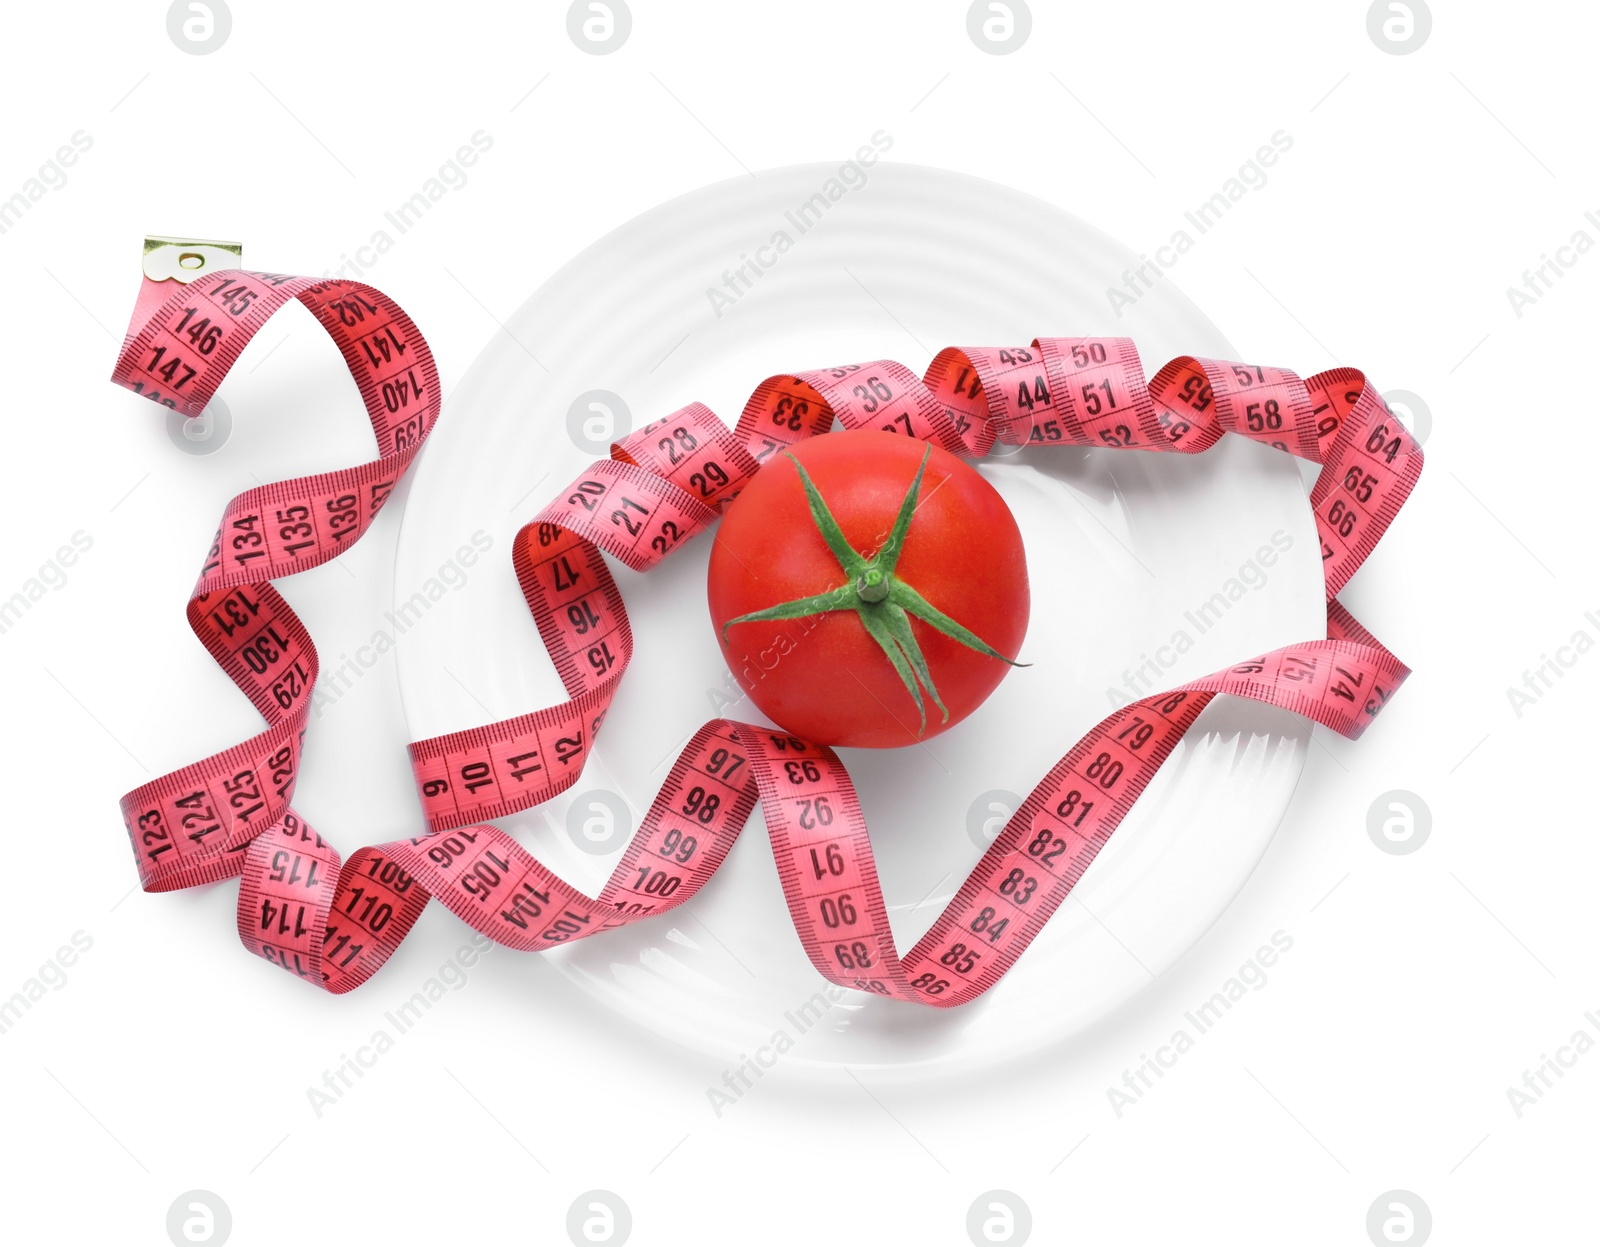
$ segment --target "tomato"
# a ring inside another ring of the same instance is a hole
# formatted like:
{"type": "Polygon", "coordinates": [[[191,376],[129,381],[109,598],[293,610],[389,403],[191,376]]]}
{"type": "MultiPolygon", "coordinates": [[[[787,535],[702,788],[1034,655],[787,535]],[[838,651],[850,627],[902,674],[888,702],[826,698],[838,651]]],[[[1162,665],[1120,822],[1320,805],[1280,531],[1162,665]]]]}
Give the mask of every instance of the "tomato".
{"type": "Polygon", "coordinates": [[[726,511],[710,557],[708,595],[712,619],[735,679],[765,715],[795,736],[827,745],[894,748],[932,737],[964,719],[995,689],[1018,653],[1028,624],[1029,592],[1023,545],[1016,522],[999,494],[973,467],[935,446],[900,434],[858,429],[810,438],[769,460],[726,511]]]}

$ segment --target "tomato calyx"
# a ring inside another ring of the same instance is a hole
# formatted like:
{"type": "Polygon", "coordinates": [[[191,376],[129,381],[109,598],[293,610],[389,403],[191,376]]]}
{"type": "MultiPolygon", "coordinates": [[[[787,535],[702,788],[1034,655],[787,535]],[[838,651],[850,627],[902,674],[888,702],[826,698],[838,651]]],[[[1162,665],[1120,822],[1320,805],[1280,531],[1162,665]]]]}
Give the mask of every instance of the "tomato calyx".
{"type": "Polygon", "coordinates": [[[940,611],[895,572],[916,507],[922,480],[932,447],[926,447],[914,477],[900,505],[891,532],[877,553],[868,559],[851,546],[802,463],[791,452],[784,455],[795,465],[805,491],[812,521],[839,564],[846,580],[833,589],[732,618],[723,625],[722,638],[726,646],[728,629],[738,623],[794,619],[843,610],[855,610],[865,628],[897,672],[919,712],[919,737],[925,733],[927,720],[924,690],[948,722],[949,711],[940,697],[910,623],[911,615],[973,650],[1013,666],[1027,666],[1005,656],[960,623],[940,611]]]}

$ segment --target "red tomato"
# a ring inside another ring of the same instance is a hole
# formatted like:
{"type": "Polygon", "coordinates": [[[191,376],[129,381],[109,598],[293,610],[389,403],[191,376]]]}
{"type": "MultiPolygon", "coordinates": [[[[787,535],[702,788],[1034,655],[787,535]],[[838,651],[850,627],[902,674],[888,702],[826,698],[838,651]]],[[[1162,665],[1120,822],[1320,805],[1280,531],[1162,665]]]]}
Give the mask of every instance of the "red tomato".
{"type": "Polygon", "coordinates": [[[710,560],[708,593],[711,616],[736,680],[766,716],[794,735],[829,746],[896,747],[931,737],[963,720],[995,689],[1020,649],[1029,616],[1029,589],[1021,534],[1001,496],[974,468],[945,451],[899,434],[860,429],[810,438],[768,460],[721,519],[710,560]],[[919,468],[922,473],[915,508],[896,526],[919,468]],[[831,514],[841,549],[832,549],[824,534],[831,514]]]}

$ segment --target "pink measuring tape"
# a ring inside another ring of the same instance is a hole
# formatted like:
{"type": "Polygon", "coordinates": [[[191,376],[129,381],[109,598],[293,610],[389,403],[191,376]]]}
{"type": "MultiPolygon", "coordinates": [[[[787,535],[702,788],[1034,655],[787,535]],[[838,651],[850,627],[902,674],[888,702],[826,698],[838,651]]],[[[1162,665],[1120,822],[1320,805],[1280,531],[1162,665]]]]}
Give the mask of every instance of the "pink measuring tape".
{"type": "Polygon", "coordinates": [[[1423,452],[1358,370],[1336,369],[1303,379],[1283,369],[1179,357],[1147,379],[1129,338],[1048,338],[1011,348],[946,348],[920,378],[895,361],[878,361],[769,378],[755,390],[733,430],[695,403],[632,433],[558,494],[515,538],[514,572],[570,700],[547,709],[410,745],[428,833],[339,855],[290,806],[319,663],[310,635],[270,582],[334,558],[361,537],[432,429],[441,401],[429,347],[403,310],[370,286],[225,269],[199,244],[173,244],[204,272],[182,285],[147,278],[112,380],[174,410],[198,416],[250,338],[286,301],[298,299],[327,329],[356,379],[380,452],[364,466],[247,490],[229,503],[188,604],[189,626],[268,723],[255,737],[128,792],[121,805],[145,891],[167,891],[241,875],[237,929],[247,948],[329,992],[347,992],[369,978],[403,940],[431,896],[497,944],[536,951],[663,913],[691,898],[722,863],[758,800],[801,946],[821,975],[846,987],[942,1008],[970,1001],[998,982],[1057,909],[1201,710],[1220,692],[1282,706],[1355,739],[1409,674],[1335,599],[1403,505],[1421,472],[1423,452]],[[1030,793],[931,928],[904,957],[897,954],[857,793],[835,751],[768,727],[715,718],[685,746],[606,886],[594,899],[569,886],[488,820],[535,806],[571,786],[580,774],[633,652],[631,626],[604,553],[641,572],[654,566],[713,523],[767,458],[838,423],[919,437],[971,460],[997,443],[1200,453],[1230,431],[1323,465],[1310,499],[1323,548],[1328,632],[1115,710],[1072,747],[1030,793]]]}

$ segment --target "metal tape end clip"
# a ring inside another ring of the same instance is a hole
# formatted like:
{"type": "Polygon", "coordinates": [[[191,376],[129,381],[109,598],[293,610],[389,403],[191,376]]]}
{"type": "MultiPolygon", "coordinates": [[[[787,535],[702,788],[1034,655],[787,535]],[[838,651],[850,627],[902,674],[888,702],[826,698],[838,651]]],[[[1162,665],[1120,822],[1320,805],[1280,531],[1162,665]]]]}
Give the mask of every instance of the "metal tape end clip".
{"type": "Polygon", "coordinates": [[[186,239],[148,235],[144,242],[142,266],[145,278],[157,282],[171,280],[186,284],[209,272],[242,267],[242,242],[186,239]]]}

